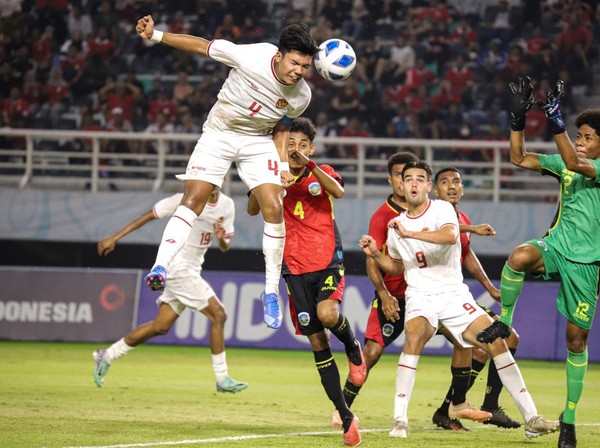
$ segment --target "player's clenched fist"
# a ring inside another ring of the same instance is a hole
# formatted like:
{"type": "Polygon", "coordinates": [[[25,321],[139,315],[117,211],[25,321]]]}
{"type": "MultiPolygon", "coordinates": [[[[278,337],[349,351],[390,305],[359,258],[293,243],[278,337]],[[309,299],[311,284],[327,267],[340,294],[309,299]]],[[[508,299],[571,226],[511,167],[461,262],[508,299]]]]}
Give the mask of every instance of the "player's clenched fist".
{"type": "Polygon", "coordinates": [[[363,235],[359,241],[359,245],[363,250],[363,252],[367,255],[371,256],[377,252],[378,252],[377,246],[375,241],[373,237],[369,235],[363,235]]]}
{"type": "Polygon", "coordinates": [[[147,15],[139,19],[136,26],[136,31],[141,38],[150,39],[154,31],[154,22],[151,16],[147,15]]]}

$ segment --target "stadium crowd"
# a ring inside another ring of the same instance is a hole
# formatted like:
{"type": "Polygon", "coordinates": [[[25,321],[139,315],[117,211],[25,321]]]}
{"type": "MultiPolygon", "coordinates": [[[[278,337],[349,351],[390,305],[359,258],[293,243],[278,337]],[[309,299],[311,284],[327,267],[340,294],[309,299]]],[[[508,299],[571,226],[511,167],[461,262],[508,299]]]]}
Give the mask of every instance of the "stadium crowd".
{"type": "MultiPolygon", "coordinates": [[[[317,124],[318,135],[368,137],[506,140],[509,132],[507,81],[528,73],[541,96],[561,77],[570,91],[562,105],[565,116],[575,112],[577,98],[594,93],[593,63],[599,58],[594,37],[600,33],[600,3],[594,0],[482,1],[442,0],[306,0],[302,1],[252,0],[242,1],[210,0],[158,2],[154,0],[3,0],[0,15],[0,126],[160,133],[165,132],[201,133],[201,126],[228,71],[223,65],[139,39],[134,30],[136,19],[149,13],[155,18],[157,29],[240,42],[274,41],[283,26],[299,21],[309,24],[317,43],[336,36],[350,41],[359,58],[354,76],[342,82],[325,81],[313,70],[307,79],[313,90],[313,100],[305,115],[317,124]]],[[[543,112],[535,108],[528,115],[526,133],[530,140],[551,140],[543,112]]],[[[113,152],[154,151],[153,145],[131,146],[125,141],[108,150],[113,152]]],[[[329,148],[327,157],[353,157],[352,145],[329,148]]],[[[453,157],[485,160],[491,154],[455,151],[453,157]]],[[[379,148],[374,155],[385,159],[398,148],[379,148]]],[[[188,155],[192,145],[174,145],[171,151],[188,155]]]]}

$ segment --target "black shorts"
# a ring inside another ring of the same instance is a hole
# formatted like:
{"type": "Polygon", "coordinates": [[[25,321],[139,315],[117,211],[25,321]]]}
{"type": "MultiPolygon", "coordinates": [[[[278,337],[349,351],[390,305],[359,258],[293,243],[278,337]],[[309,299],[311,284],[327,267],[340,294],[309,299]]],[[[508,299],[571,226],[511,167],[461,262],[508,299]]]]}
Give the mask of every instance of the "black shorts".
{"type": "Polygon", "coordinates": [[[404,329],[405,309],[405,301],[403,298],[398,300],[399,308],[399,320],[392,322],[386,319],[381,306],[381,299],[375,291],[375,297],[372,302],[372,307],[369,316],[365,333],[365,341],[372,340],[382,346],[387,347],[401,335],[404,329]]]}
{"type": "Polygon", "coordinates": [[[320,271],[298,275],[286,274],[283,276],[286,283],[289,300],[290,314],[296,330],[296,334],[309,335],[323,331],[324,327],[318,318],[317,311],[317,304],[328,299],[336,300],[341,303],[345,282],[344,272],[343,268],[329,268],[320,271]]]}

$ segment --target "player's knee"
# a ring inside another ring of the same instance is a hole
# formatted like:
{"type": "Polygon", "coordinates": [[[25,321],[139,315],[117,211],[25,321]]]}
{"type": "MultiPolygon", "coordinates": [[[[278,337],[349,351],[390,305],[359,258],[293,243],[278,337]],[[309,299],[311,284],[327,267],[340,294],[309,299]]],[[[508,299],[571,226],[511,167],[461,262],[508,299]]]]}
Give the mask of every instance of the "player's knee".
{"type": "Polygon", "coordinates": [[[569,352],[580,354],[578,353],[583,353],[587,345],[585,340],[579,338],[577,339],[571,339],[567,340],[567,348],[569,352]]]}
{"type": "Polygon", "coordinates": [[[510,268],[516,271],[526,272],[529,271],[534,264],[536,260],[535,252],[533,252],[534,247],[529,244],[522,244],[515,249],[510,255],[508,260],[508,264],[510,268]]]}
{"type": "Polygon", "coordinates": [[[487,360],[488,356],[488,352],[487,354],[484,349],[478,348],[473,348],[472,351],[472,359],[480,363],[485,364],[487,360]]]}

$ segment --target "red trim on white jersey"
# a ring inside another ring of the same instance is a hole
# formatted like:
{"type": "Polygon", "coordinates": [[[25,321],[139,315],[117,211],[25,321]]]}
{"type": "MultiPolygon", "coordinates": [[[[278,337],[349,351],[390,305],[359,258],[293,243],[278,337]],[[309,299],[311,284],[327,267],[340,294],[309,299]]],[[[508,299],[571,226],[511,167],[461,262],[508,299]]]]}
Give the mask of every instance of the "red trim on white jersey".
{"type": "Polygon", "coordinates": [[[206,51],[206,55],[210,57],[211,57],[209,53],[210,47],[214,41],[214,39],[210,41],[207,46],[206,51]]]}
{"type": "Polygon", "coordinates": [[[432,201],[429,199],[428,200],[428,204],[425,210],[420,214],[416,216],[411,216],[408,212],[407,210],[405,213],[408,219],[417,219],[424,215],[429,209],[431,205],[432,201]]]}

